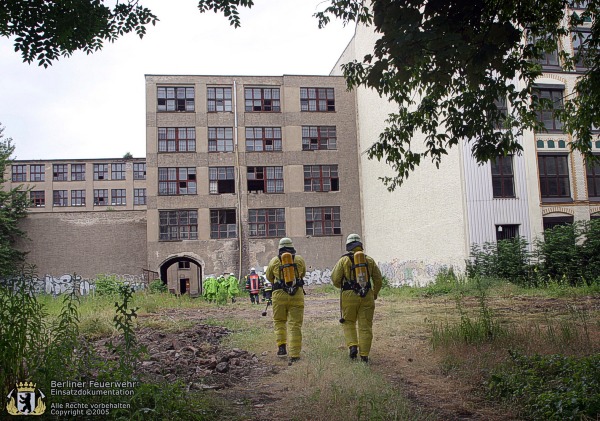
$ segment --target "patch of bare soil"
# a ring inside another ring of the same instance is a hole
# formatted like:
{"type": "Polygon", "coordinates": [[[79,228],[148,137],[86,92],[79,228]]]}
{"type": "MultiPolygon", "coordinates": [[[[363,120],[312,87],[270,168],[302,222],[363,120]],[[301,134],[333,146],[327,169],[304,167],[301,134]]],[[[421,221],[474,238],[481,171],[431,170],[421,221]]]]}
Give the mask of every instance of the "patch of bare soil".
{"type": "MultiPolygon", "coordinates": [[[[223,307],[169,310],[157,315],[144,316],[195,322],[193,327],[174,333],[143,327],[137,333],[138,341],[148,349],[148,356],[139,369],[151,379],[170,381],[181,380],[191,389],[212,389],[234,407],[239,418],[248,420],[291,419],[294,414],[288,414],[276,405],[277,401],[294,392],[288,388],[285,380],[286,362],[275,357],[274,352],[264,352],[259,355],[240,349],[226,349],[220,341],[231,332],[227,328],[211,325],[217,320],[254,317],[258,323],[270,324],[270,316],[261,318],[260,314],[264,308],[243,302],[223,307]],[[211,324],[202,323],[211,318],[211,324]]],[[[374,325],[375,336],[370,358],[371,369],[385,376],[393,387],[435,420],[512,420],[517,418],[504,409],[496,408],[482,398],[477,385],[467,383],[465,379],[441,369],[441,356],[431,351],[429,327],[422,320],[428,316],[429,307],[442,314],[455,312],[455,304],[450,300],[425,300],[409,305],[378,299],[374,325]],[[386,318],[393,313],[401,313],[397,323],[390,325],[386,318]],[[414,319],[421,322],[409,322],[410,314],[420,312],[414,319]]],[[[569,305],[579,305],[597,311],[600,307],[600,298],[596,297],[572,300],[563,300],[520,297],[509,300],[490,301],[490,306],[505,316],[516,317],[528,313],[562,312],[569,305]]],[[[328,297],[312,297],[306,302],[305,320],[310,317],[337,318],[337,301],[328,297]]],[[[106,349],[104,340],[96,342],[96,347],[104,358],[114,358],[106,349]]],[[[476,307],[478,303],[474,300],[465,304],[476,307]]]]}

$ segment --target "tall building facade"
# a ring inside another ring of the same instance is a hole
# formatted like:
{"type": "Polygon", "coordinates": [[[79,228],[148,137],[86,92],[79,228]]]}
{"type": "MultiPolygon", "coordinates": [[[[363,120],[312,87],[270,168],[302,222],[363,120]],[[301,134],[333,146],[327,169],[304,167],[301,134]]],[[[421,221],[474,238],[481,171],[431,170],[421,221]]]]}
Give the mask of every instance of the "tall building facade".
{"type": "MultiPolygon", "coordinates": [[[[298,252],[305,258],[312,276],[324,278],[344,251],[344,236],[352,232],[362,233],[354,95],[346,90],[344,78],[321,76],[176,76],[146,75],[148,228],[147,232],[148,266],[158,271],[164,279],[174,265],[189,266],[200,280],[206,275],[232,272],[241,277],[255,266],[260,272],[277,253],[279,239],[290,236],[298,252]]],[[[189,282],[179,280],[173,288],[182,289],[189,282]]],[[[189,288],[197,289],[193,281],[189,288]]]]}

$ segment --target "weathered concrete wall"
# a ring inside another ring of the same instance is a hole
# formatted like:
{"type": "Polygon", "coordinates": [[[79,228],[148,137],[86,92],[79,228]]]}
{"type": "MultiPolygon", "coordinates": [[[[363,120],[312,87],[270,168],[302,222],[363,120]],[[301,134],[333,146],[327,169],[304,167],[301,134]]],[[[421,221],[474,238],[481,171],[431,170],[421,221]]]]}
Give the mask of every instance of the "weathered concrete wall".
{"type": "Polygon", "coordinates": [[[105,211],[98,212],[30,213],[21,223],[21,228],[25,230],[30,240],[19,240],[18,248],[29,253],[26,258],[28,263],[36,265],[38,277],[42,278],[47,274],[58,276],[65,273],[76,274],[84,278],[92,278],[102,273],[123,275],[142,276],[142,269],[147,268],[146,211],[105,211]]]}

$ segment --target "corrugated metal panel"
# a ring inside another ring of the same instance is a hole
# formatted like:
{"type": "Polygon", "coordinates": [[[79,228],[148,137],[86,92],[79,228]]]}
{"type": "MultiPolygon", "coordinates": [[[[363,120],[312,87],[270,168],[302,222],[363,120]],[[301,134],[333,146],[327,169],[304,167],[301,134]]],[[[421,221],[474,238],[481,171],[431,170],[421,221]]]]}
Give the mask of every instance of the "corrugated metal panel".
{"type": "Polygon", "coordinates": [[[519,235],[525,237],[531,244],[531,232],[528,211],[528,200],[525,173],[525,161],[523,156],[514,155],[513,161],[514,183],[516,198],[512,199],[493,199],[491,171],[489,162],[479,166],[470,153],[468,145],[462,149],[464,162],[466,201],[470,244],[492,242],[496,240],[495,226],[501,224],[519,224],[519,235]]]}

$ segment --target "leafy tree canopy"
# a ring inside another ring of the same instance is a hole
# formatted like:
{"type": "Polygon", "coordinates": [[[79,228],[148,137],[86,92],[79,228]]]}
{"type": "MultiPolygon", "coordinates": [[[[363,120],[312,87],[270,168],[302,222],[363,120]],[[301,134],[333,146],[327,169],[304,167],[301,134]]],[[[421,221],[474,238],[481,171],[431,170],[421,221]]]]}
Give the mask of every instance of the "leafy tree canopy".
{"type": "MultiPolygon", "coordinates": [[[[571,147],[591,159],[592,127],[600,127],[600,99],[599,38],[597,19],[600,0],[576,1],[579,11],[570,15],[564,15],[573,1],[562,0],[373,0],[367,8],[364,0],[329,0],[325,9],[315,15],[321,28],[333,17],[346,23],[355,22],[370,26],[380,36],[372,52],[361,60],[342,65],[349,89],[365,85],[398,104],[398,111],[388,116],[388,126],[368,151],[368,157],[383,160],[394,168],[396,176],[382,178],[391,191],[400,185],[423,160],[429,159],[439,166],[444,155],[461,141],[469,140],[473,157],[480,163],[523,150],[519,140],[525,130],[544,131],[537,115],[543,110],[552,110],[560,118],[564,130],[573,136],[571,147]],[[572,93],[556,104],[536,93],[535,80],[543,73],[539,62],[548,54],[558,54],[564,71],[577,71],[580,76],[572,93]],[[587,21],[593,22],[585,36],[572,31],[587,21]],[[563,49],[574,41],[581,46],[573,57],[563,49]],[[417,133],[425,135],[425,146],[412,144],[417,133]],[[509,101],[508,113],[498,106],[499,99],[509,101]],[[586,70],[581,72],[581,62],[586,70]]],[[[133,0],[107,7],[102,0],[7,0],[0,6],[0,36],[15,37],[15,50],[20,51],[25,62],[36,61],[46,67],[54,60],[80,49],[90,53],[101,48],[105,40],[113,41],[123,34],[134,31],[142,38],[148,23],[156,24],[157,17],[133,0]]],[[[240,26],[238,7],[253,7],[253,0],[198,0],[199,12],[212,11],[224,14],[235,28],[240,26]]]]}
{"type": "Polygon", "coordinates": [[[18,223],[22,218],[26,217],[29,201],[27,197],[27,191],[23,190],[21,185],[7,190],[3,188],[5,173],[8,166],[11,162],[10,158],[15,148],[10,137],[5,139],[3,133],[4,129],[0,124],[0,278],[12,275],[18,272],[24,260],[25,253],[20,251],[15,248],[16,239],[25,237],[25,233],[19,228],[18,223]]]}
{"type": "Polygon", "coordinates": [[[0,4],[0,36],[13,37],[15,51],[20,52],[24,61],[28,63],[35,61],[41,66],[47,67],[62,56],[68,57],[77,50],[82,50],[89,54],[101,49],[105,41],[113,42],[120,36],[134,31],[142,38],[146,32],[146,25],[150,23],[155,24],[158,19],[150,10],[138,4],[140,0],[119,1],[111,8],[105,5],[103,0],[3,0],[0,4]]]}
{"type": "MultiPolygon", "coordinates": [[[[362,0],[331,0],[328,7],[316,14],[321,28],[333,17],[348,23],[354,21],[372,27],[380,37],[371,53],[362,60],[342,65],[349,89],[365,85],[398,104],[398,111],[388,116],[388,126],[368,151],[368,157],[383,160],[394,168],[396,176],[381,178],[390,190],[395,190],[424,159],[431,159],[438,167],[447,150],[468,139],[473,157],[480,163],[523,150],[519,139],[525,130],[544,131],[538,115],[543,110],[552,110],[561,120],[565,131],[573,136],[572,148],[593,159],[590,146],[593,126],[600,127],[600,73],[598,56],[599,40],[597,22],[590,18],[598,15],[599,0],[579,1],[577,14],[565,15],[571,2],[564,0],[468,0],[373,0],[369,9],[362,0]],[[547,54],[559,54],[563,70],[575,72],[575,64],[583,62],[587,70],[580,77],[572,94],[556,104],[536,93],[535,80],[543,73],[539,62],[547,54]],[[561,48],[575,40],[582,46],[573,57],[561,48]],[[583,37],[572,30],[592,20],[589,36],[583,37]],[[413,145],[416,133],[425,135],[425,146],[413,145]],[[510,105],[507,113],[499,106],[499,99],[507,99],[510,105]]],[[[226,11],[232,24],[240,24],[234,9],[243,2],[232,0],[200,0],[200,10],[226,11]]]]}

